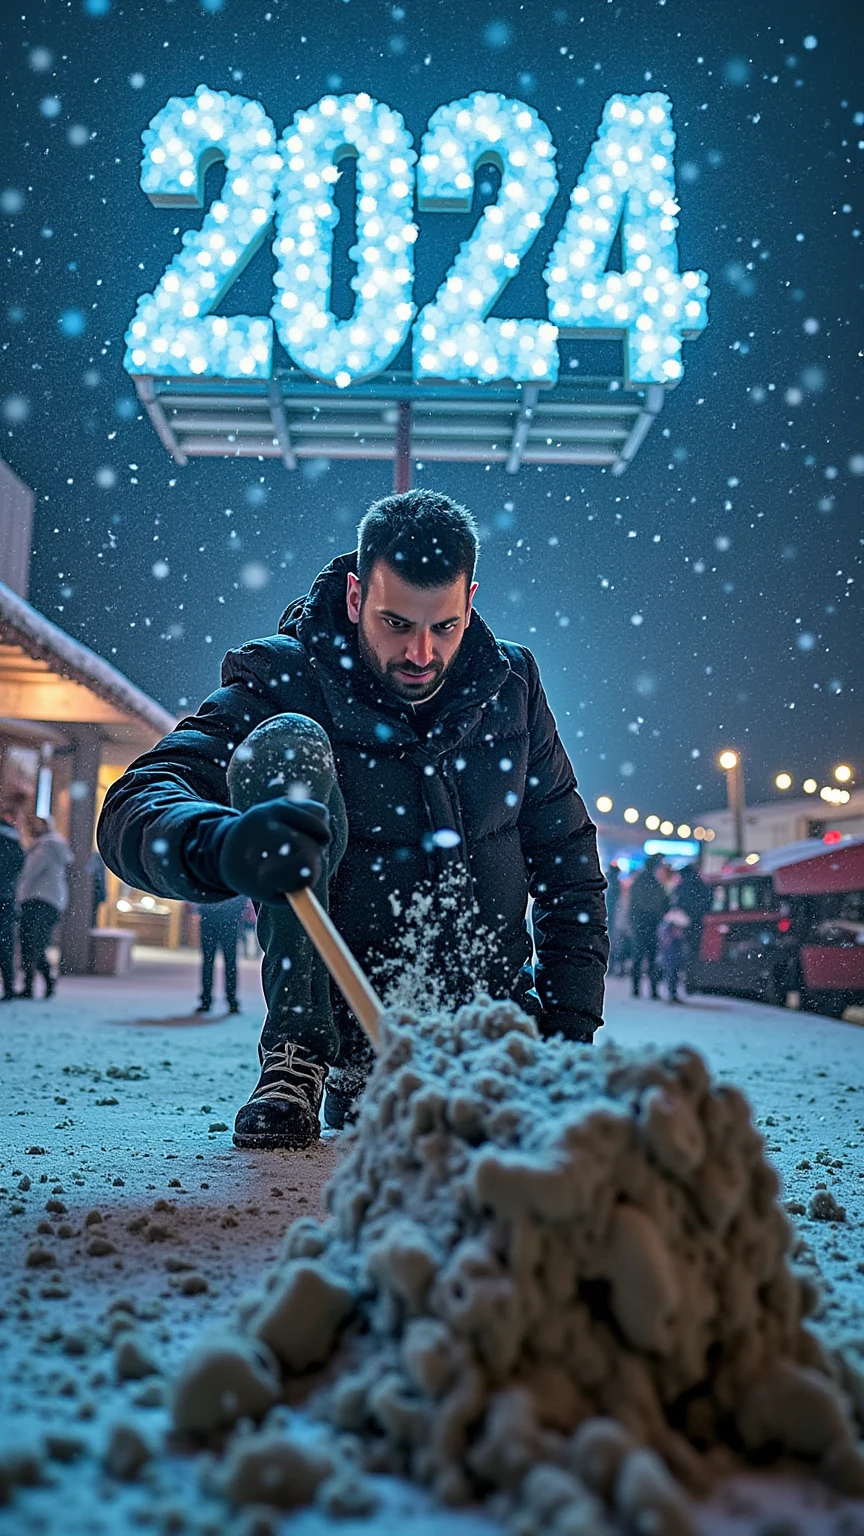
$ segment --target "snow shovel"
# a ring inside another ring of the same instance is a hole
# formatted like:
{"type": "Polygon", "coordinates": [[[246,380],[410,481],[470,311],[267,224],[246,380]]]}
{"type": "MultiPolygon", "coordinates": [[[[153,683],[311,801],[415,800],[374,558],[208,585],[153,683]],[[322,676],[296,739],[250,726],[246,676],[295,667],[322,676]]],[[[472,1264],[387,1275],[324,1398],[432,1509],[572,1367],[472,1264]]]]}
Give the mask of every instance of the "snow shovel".
{"type": "Polygon", "coordinates": [[[329,916],[308,886],[293,892],[286,892],[286,897],[310,940],[364,1031],[374,1051],[380,1053],[380,1019],[384,1005],[329,916]]]}

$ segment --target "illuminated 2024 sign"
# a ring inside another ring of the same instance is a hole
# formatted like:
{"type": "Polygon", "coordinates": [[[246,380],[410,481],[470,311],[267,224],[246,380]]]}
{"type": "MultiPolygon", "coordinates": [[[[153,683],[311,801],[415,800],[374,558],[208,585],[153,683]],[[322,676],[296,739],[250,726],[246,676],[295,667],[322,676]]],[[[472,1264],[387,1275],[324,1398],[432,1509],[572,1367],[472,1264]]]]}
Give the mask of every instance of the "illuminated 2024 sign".
{"type": "Polygon", "coordinates": [[[627,383],[675,385],[682,376],[682,340],[697,336],[707,323],[708,280],[702,271],[679,272],[671,104],[664,94],[614,95],[609,101],[546,268],[548,319],[487,318],[541,230],[558,188],[551,131],[530,105],[481,91],[436,109],[424,134],[418,158],[400,113],[364,94],[326,97],[296,115],[281,139],[259,102],[200,86],[193,97],[173,97],[144,133],[141,186],[155,206],[202,206],[205,169],[218,158],[227,164],[222,194],[209,206],[199,230],[189,231],[153,293],[142,295],[127,336],[126,369],[133,375],[267,380],[272,372],[274,331],[294,363],[317,379],[343,387],[376,376],[394,360],[412,330],[414,379],[553,384],[558,376],[558,337],[623,337],[627,383]],[[491,162],[501,170],[500,189],[461,248],[432,301],[418,313],[413,301],[415,180],[419,210],[470,211],[478,165],[491,162]],[[352,246],[354,313],[341,320],[331,310],[333,232],[339,216],[334,197],[340,159],[356,157],[356,244],[352,246]],[[215,314],[231,285],[263,242],[275,219],[276,273],[272,318],[215,314]],[[624,271],[606,268],[619,228],[624,271]]]}

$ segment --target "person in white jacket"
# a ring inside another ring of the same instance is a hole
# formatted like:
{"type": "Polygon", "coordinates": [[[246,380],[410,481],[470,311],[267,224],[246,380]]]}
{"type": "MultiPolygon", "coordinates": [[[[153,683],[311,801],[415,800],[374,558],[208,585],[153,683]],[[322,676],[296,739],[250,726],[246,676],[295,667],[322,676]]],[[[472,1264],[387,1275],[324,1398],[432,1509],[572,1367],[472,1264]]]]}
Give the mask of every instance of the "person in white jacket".
{"type": "Polygon", "coordinates": [[[51,997],[55,988],[55,981],[46,952],[53,930],[68,905],[69,898],[68,867],[73,861],[68,844],[56,830],[52,818],[41,818],[34,815],[30,819],[29,829],[33,840],[26,854],[17,889],[17,896],[20,907],[20,925],[19,930],[24,986],[19,996],[32,999],[34,978],[37,971],[45,979],[45,997],[51,997]]]}

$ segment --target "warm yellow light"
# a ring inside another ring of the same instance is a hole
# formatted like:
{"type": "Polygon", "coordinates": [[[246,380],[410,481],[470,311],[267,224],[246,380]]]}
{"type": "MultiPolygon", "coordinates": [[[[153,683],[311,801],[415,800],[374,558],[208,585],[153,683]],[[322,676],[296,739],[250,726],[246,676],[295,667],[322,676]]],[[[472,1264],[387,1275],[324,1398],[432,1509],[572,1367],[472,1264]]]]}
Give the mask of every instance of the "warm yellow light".
{"type": "Polygon", "coordinates": [[[670,836],[674,830],[674,824],[670,821],[666,820],[660,823],[660,831],[663,836],[666,837],[670,836]]]}
{"type": "Polygon", "coordinates": [[[806,794],[811,794],[815,793],[818,787],[817,781],[813,778],[809,778],[804,781],[802,786],[803,790],[806,794]]]}
{"type": "Polygon", "coordinates": [[[645,824],[647,829],[651,831],[657,830],[660,825],[660,818],[653,814],[646,817],[645,824]]]}
{"type": "Polygon", "coordinates": [[[705,828],[700,825],[695,827],[693,834],[695,839],[699,841],[703,841],[706,835],[705,828]]]}
{"type": "Polygon", "coordinates": [[[689,839],[691,836],[691,829],[689,825],[685,823],[678,826],[677,831],[678,836],[683,839],[689,839]]]}
{"type": "Polygon", "coordinates": [[[841,763],[835,767],[833,771],[835,779],[839,782],[844,784],[849,782],[853,775],[853,770],[849,765],[841,763]]]}
{"type": "Polygon", "coordinates": [[[786,772],[781,772],[775,776],[775,786],[780,790],[788,790],[792,785],[792,776],[786,772]]]}
{"type": "Polygon", "coordinates": [[[832,786],[824,786],[819,790],[820,797],[827,802],[834,803],[836,792],[832,786]]]}
{"type": "Polygon", "coordinates": [[[718,759],[719,765],[724,770],[729,771],[733,769],[737,766],[739,759],[737,752],[730,750],[725,750],[720,754],[718,759]]]}
{"type": "Polygon", "coordinates": [[[613,809],[613,800],[609,797],[604,795],[597,798],[596,803],[597,810],[602,814],[608,814],[613,809]]]}
{"type": "Polygon", "coordinates": [[[629,807],[624,810],[623,815],[625,821],[632,824],[638,822],[639,818],[639,812],[635,808],[629,807]]]}
{"type": "Polygon", "coordinates": [[[709,828],[705,830],[704,839],[709,842],[714,840],[715,836],[715,831],[709,828]]]}
{"type": "Polygon", "coordinates": [[[851,797],[850,792],[844,789],[836,792],[838,803],[847,804],[851,797]]]}
{"type": "Polygon", "coordinates": [[[759,862],[760,856],[756,853],[751,853],[746,856],[745,863],[749,865],[754,865],[759,862]]]}

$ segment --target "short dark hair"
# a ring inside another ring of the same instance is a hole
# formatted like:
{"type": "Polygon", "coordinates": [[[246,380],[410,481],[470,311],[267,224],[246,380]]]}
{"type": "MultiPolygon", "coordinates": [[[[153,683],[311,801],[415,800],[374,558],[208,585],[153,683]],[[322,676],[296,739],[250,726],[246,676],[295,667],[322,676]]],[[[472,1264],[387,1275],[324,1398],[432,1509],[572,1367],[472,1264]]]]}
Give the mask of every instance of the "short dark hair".
{"type": "Polygon", "coordinates": [[[370,506],[358,526],[358,576],[364,590],[375,562],[382,560],[411,585],[427,588],[449,585],[462,574],[471,585],[479,546],[476,523],[470,511],[441,493],[418,488],[381,499],[370,506]]]}

